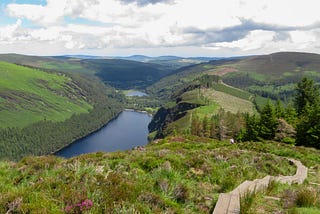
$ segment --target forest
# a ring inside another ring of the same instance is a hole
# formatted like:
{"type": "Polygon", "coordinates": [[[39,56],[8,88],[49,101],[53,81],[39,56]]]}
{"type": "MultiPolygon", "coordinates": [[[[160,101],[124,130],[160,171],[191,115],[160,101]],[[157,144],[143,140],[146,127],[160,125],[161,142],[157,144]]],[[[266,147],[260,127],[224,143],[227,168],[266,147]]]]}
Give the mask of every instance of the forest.
{"type": "Polygon", "coordinates": [[[250,141],[254,141],[275,140],[291,144],[320,148],[320,93],[319,86],[315,84],[314,80],[305,77],[296,85],[295,89],[293,102],[284,106],[280,100],[276,101],[269,100],[265,106],[261,108],[258,114],[241,113],[233,114],[220,109],[217,114],[209,118],[207,116],[202,119],[195,115],[192,117],[190,133],[194,135],[208,137],[221,140],[232,138],[239,142],[250,141]]]}

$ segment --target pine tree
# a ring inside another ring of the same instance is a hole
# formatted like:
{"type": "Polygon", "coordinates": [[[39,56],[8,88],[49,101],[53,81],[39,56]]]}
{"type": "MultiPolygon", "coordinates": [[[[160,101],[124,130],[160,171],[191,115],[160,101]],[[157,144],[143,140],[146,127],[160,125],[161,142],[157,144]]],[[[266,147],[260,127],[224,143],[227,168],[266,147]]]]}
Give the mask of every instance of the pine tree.
{"type": "Polygon", "coordinates": [[[300,116],[298,126],[297,124],[297,129],[296,144],[298,145],[311,146],[320,149],[320,105],[319,103],[315,103],[314,105],[309,107],[304,110],[302,115],[300,116]]]}
{"type": "Polygon", "coordinates": [[[296,89],[295,104],[299,117],[297,127],[297,132],[296,141],[297,145],[314,146],[312,147],[320,148],[320,118],[319,89],[315,85],[313,80],[307,78],[303,78],[297,85],[296,89]]]}
{"type": "Polygon", "coordinates": [[[278,121],[276,116],[275,109],[273,105],[269,100],[268,103],[263,108],[261,112],[260,121],[260,132],[261,133],[258,135],[264,139],[272,140],[275,136],[276,130],[278,125],[278,121]]]}
{"type": "Polygon", "coordinates": [[[256,115],[252,115],[252,117],[249,113],[245,113],[244,116],[246,128],[243,139],[241,140],[248,141],[254,141],[258,140],[259,130],[260,129],[259,125],[259,121],[256,115]]]}
{"type": "Polygon", "coordinates": [[[285,116],[285,111],[280,100],[278,99],[275,106],[275,113],[277,118],[284,118],[285,116]]]}
{"type": "Polygon", "coordinates": [[[299,116],[301,115],[307,106],[311,106],[316,103],[316,102],[319,97],[319,93],[318,89],[315,85],[313,80],[305,77],[297,84],[295,97],[294,101],[295,105],[295,107],[299,116]]]}

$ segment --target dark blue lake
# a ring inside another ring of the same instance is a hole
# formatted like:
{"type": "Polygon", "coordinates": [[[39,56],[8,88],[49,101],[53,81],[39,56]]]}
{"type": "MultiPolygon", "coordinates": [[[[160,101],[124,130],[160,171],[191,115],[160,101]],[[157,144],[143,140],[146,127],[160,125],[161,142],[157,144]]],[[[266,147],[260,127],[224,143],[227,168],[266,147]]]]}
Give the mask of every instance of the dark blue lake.
{"type": "Polygon", "coordinates": [[[116,118],[111,121],[105,126],[98,131],[91,134],[86,137],[75,142],[64,148],[56,153],[54,155],[61,156],[67,158],[75,156],[82,154],[96,152],[101,151],[105,151],[110,152],[120,150],[129,150],[136,146],[142,146],[148,143],[147,134],[148,136],[148,125],[151,120],[151,116],[145,113],[126,110],[119,114],[116,118]]]}

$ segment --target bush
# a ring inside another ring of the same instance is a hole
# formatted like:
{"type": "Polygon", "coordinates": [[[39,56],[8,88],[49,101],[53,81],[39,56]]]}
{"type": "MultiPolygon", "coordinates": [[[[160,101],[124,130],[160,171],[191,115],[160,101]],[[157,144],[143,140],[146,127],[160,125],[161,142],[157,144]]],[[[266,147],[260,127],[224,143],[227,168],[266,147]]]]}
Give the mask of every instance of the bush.
{"type": "Polygon", "coordinates": [[[297,206],[302,207],[309,207],[316,206],[317,202],[317,199],[318,195],[316,191],[312,189],[303,189],[298,192],[296,202],[297,206]]]}

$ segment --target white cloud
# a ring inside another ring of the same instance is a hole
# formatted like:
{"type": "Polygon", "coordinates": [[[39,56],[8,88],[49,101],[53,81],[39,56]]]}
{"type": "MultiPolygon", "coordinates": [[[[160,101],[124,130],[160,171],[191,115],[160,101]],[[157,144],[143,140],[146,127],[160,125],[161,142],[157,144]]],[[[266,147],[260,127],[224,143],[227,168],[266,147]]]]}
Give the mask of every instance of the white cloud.
{"type": "Polygon", "coordinates": [[[17,38],[18,32],[21,26],[21,21],[20,19],[14,24],[5,26],[5,27],[0,28],[0,44],[11,43],[17,38]]]}
{"type": "Polygon", "coordinates": [[[222,1],[204,0],[76,0],[47,0],[45,5],[17,4],[8,4],[6,10],[10,16],[19,19],[16,24],[0,28],[0,44],[17,42],[26,44],[34,42],[45,45],[55,44],[65,51],[72,50],[77,51],[93,49],[100,50],[106,50],[112,48],[131,48],[190,47],[209,48],[216,53],[223,52],[238,53],[251,51],[272,50],[276,51],[281,49],[315,51],[315,45],[311,45],[320,41],[320,13],[318,13],[318,0],[258,0],[226,0],[222,1]],[[100,23],[99,27],[83,23],[74,24],[67,22],[66,18],[76,20],[80,18],[100,23]],[[30,20],[36,27],[24,27],[24,20],[30,20]]]}
{"type": "Polygon", "coordinates": [[[244,38],[243,39],[231,42],[226,42],[216,43],[215,46],[218,47],[234,48],[238,48],[243,50],[245,51],[249,50],[253,50],[262,48],[269,43],[271,43],[273,41],[275,34],[275,32],[257,30],[250,32],[250,34],[244,38]]]}

